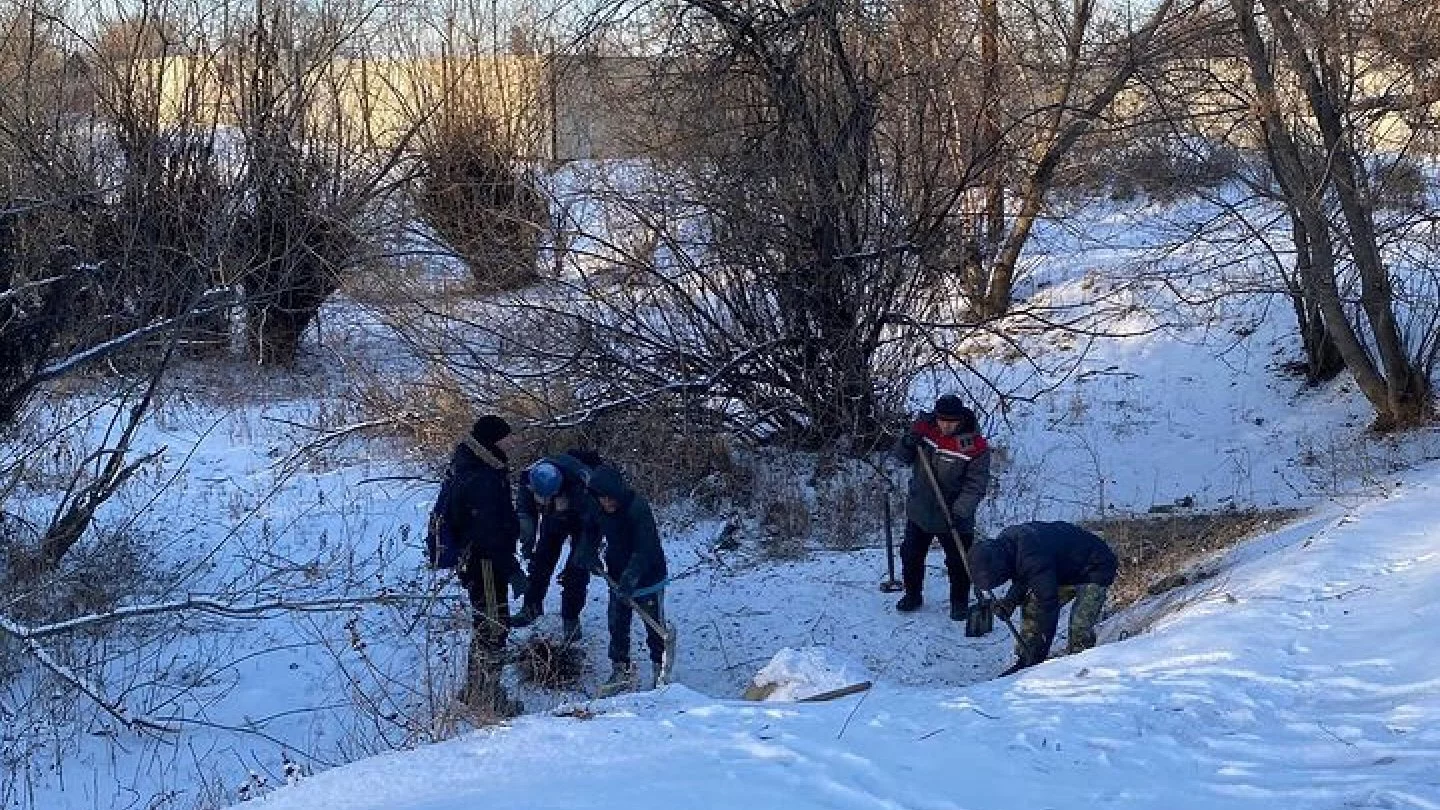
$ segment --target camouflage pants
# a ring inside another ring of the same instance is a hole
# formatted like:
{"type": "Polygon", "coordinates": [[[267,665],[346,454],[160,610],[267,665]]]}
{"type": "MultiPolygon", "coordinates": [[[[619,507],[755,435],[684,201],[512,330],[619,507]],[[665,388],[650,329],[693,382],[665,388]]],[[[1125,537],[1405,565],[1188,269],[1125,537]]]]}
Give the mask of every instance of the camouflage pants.
{"type": "MultiPolygon", "coordinates": [[[[1107,587],[1094,583],[1083,583],[1076,586],[1062,586],[1059,590],[1059,602],[1062,607],[1073,600],[1068,629],[1067,655],[1092,648],[1096,643],[1095,627],[1099,620],[1107,595],[1107,587]]],[[[1023,605],[1021,637],[1025,645],[1031,649],[1047,655],[1051,639],[1043,638],[1039,624],[1039,605],[1034,596],[1030,594],[1023,605]]],[[[1025,658],[1024,651],[1017,647],[1017,657],[1025,658]]]]}

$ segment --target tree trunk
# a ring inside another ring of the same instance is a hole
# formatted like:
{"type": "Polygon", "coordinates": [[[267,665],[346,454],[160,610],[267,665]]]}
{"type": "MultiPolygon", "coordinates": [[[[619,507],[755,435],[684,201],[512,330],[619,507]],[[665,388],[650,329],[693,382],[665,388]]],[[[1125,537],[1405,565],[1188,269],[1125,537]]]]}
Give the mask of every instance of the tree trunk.
{"type": "Polygon", "coordinates": [[[1299,280],[1314,273],[1309,239],[1292,206],[1287,205],[1292,221],[1292,232],[1296,248],[1295,276],[1285,278],[1294,310],[1305,356],[1306,384],[1313,386],[1331,380],[1346,368],[1344,362],[1326,327],[1323,315],[1318,305],[1306,296],[1299,280]]]}
{"type": "Polygon", "coordinates": [[[1143,62],[1144,57],[1160,26],[1169,15],[1174,0],[1164,0],[1152,12],[1147,22],[1124,42],[1125,58],[1094,96],[1067,121],[1066,114],[1076,106],[1074,94],[1083,56],[1079,46],[1089,16],[1077,13],[1068,50],[1064,87],[1054,107],[1033,168],[1023,183],[1015,221],[999,249],[989,275],[989,286],[975,313],[982,318],[998,317],[1008,311],[1012,298],[1016,269],[1061,162],[1129,83],[1143,62]]]}
{"type": "MultiPolygon", "coordinates": [[[[1361,185],[1361,160],[1353,146],[1341,111],[1344,91],[1338,67],[1332,62],[1339,54],[1319,43],[1313,60],[1295,20],[1305,21],[1313,11],[1309,6],[1297,7],[1294,0],[1259,0],[1293,71],[1300,77],[1307,102],[1320,130],[1326,152],[1325,175],[1315,190],[1333,186],[1341,206],[1348,241],[1361,283],[1361,305],[1380,356],[1379,370],[1357,337],[1351,347],[1348,338],[1336,332],[1334,314],[1326,313],[1327,325],[1337,340],[1337,346],[1377,414],[1376,429],[1392,429],[1416,424],[1428,418],[1431,406],[1429,380],[1410,359],[1395,318],[1393,288],[1380,254],[1372,208],[1361,185]],[[1363,365],[1355,365],[1363,356],[1363,365]]],[[[1296,200],[1292,185],[1290,198],[1301,208],[1301,218],[1313,243],[1323,231],[1326,248],[1331,244],[1330,229],[1314,200],[1321,195],[1302,194],[1303,200],[1296,200]]],[[[1260,85],[1259,73],[1253,69],[1263,54],[1251,40],[1259,40],[1251,7],[1242,0],[1231,0],[1241,18],[1253,74],[1260,85]]],[[[1269,97],[1263,87],[1261,95],[1269,128],[1282,129],[1269,69],[1265,64],[1269,97]]],[[[1290,150],[1299,155],[1286,130],[1284,134],[1290,150]]],[[[1325,271],[1334,285],[1334,267],[1325,271]]],[[[1354,333],[1341,312],[1347,332],[1354,333]]]]}

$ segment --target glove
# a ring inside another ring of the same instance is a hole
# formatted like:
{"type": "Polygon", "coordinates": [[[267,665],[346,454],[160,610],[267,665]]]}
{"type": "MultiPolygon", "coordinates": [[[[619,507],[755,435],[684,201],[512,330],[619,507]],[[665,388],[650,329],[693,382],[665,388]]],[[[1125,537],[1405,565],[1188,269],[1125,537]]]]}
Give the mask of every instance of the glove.
{"type": "Polygon", "coordinates": [[[1011,617],[1016,608],[1016,604],[1005,597],[994,600],[992,607],[993,612],[1008,621],[1011,617]]]}
{"type": "Polygon", "coordinates": [[[920,437],[913,428],[904,433],[899,440],[902,447],[908,451],[913,451],[918,448],[920,441],[920,437]]]}
{"type": "Polygon", "coordinates": [[[536,541],[536,522],[531,518],[523,516],[519,518],[520,532],[519,538],[520,544],[520,552],[523,558],[528,561],[533,557],[536,541]]]}
{"type": "Polygon", "coordinates": [[[620,593],[626,596],[633,596],[634,592],[638,589],[638,574],[634,574],[627,572],[620,577],[618,584],[620,593]]]}

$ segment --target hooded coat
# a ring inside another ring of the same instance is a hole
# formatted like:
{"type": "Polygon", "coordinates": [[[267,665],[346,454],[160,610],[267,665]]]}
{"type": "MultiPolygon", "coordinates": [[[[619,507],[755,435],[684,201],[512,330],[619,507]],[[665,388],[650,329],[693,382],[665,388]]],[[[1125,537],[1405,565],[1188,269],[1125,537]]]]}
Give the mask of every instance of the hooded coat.
{"type": "Polygon", "coordinates": [[[454,449],[449,469],[452,491],[444,518],[466,548],[468,560],[485,559],[491,560],[499,577],[507,578],[518,564],[515,557],[519,525],[514,509],[506,459],[498,449],[482,445],[469,436],[454,449]]]}
{"type": "Polygon", "coordinates": [[[600,531],[605,543],[604,557],[606,569],[624,591],[633,595],[663,583],[668,575],[666,562],[651,507],[647,500],[627,485],[619,471],[607,465],[595,468],[590,478],[589,487],[596,497],[614,498],[620,506],[614,513],[600,511],[600,531]]]}
{"type": "Polygon", "coordinates": [[[1115,581],[1118,565],[1116,555],[1101,537],[1078,526],[1065,522],[1030,522],[1006,527],[995,538],[975,544],[970,557],[971,572],[976,586],[983,590],[990,590],[1007,581],[1013,582],[1005,600],[1017,606],[1033,596],[1038,609],[1037,626],[1041,635],[1041,652],[1047,652],[1056,632],[1061,604],[1059,592],[1062,587],[1094,583],[1108,588],[1115,581]]]}

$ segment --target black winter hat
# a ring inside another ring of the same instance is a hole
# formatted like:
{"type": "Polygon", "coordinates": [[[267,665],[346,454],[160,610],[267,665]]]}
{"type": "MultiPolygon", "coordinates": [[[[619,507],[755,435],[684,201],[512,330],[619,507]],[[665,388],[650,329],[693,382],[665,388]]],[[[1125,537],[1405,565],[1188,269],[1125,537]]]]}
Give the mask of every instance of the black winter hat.
{"type": "Polygon", "coordinates": [[[512,432],[511,426],[503,419],[495,415],[485,415],[476,420],[471,430],[471,434],[475,440],[484,446],[493,446],[512,432]]]}
{"type": "Polygon", "coordinates": [[[963,403],[959,397],[953,394],[946,394],[935,400],[934,413],[937,418],[963,420],[968,417],[973,419],[973,414],[963,403]]]}
{"type": "Polygon", "coordinates": [[[1011,554],[1013,547],[996,539],[977,541],[969,552],[970,572],[976,587],[985,590],[992,589],[1014,577],[1014,568],[1011,554]]]}
{"type": "Polygon", "coordinates": [[[630,491],[620,472],[612,466],[602,464],[594,469],[590,475],[588,482],[588,489],[597,496],[620,500],[630,491]]]}

